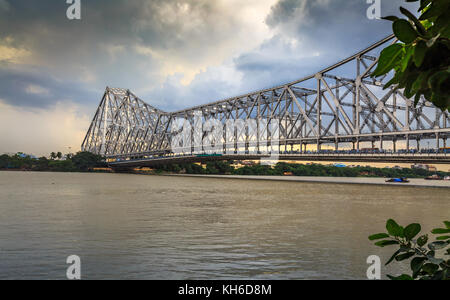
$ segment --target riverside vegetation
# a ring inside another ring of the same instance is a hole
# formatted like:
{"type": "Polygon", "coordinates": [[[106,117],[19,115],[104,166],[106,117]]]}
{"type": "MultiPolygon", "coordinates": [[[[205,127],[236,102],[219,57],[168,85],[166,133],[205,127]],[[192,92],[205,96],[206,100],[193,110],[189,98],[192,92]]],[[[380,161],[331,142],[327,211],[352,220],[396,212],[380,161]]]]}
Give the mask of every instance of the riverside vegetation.
{"type": "Polygon", "coordinates": [[[251,166],[246,166],[235,168],[230,161],[219,161],[215,162],[208,162],[204,167],[197,164],[179,164],[163,165],[155,167],[154,173],[180,173],[193,174],[216,175],[222,175],[226,174],[233,175],[255,175],[278,176],[282,176],[287,174],[297,176],[317,176],[340,177],[397,177],[422,178],[436,174],[442,177],[450,176],[450,172],[433,172],[423,169],[399,168],[378,168],[367,166],[344,167],[340,167],[333,165],[309,164],[300,164],[280,162],[273,166],[256,164],[251,166]]]}
{"type": "Polygon", "coordinates": [[[86,172],[91,171],[95,168],[107,167],[102,156],[93,154],[89,152],[79,152],[76,154],[69,154],[63,159],[61,152],[56,153],[52,152],[48,158],[46,157],[35,158],[32,156],[21,153],[18,153],[14,155],[9,155],[5,154],[0,156],[0,170],[13,170],[36,171],[74,172],[86,172]]]}
{"type": "MultiPolygon", "coordinates": [[[[247,166],[235,167],[232,161],[216,161],[214,162],[208,162],[203,166],[195,163],[177,164],[171,164],[155,166],[151,171],[145,171],[142,173],[157,174],[167,173],[184,174],[225,175],[253,175],[282,176],[287,174],[297,176],[317,176],[340,177],[395,177],[422,178],[436,174],[441,177],[450,176],[450,172],[432,172],[425,169],[397,168],[378,168],[367,166],[341,167],[333,165],[309,164],[301,164],[280,162],[273,166],[256,164],[247,166]]],[[[73,155],[69,154],[62,158],[62,154],[59,152],[50,154],[49,158],[45,157],[35,158],[32,156],[21,153],[10,155],[5,154],[0,156],[0,170],[46,171],[59,172],[86,172],[106,168],[107,164],[102,156],[93,154],[89,152],[79,152],[73,155]]]]}

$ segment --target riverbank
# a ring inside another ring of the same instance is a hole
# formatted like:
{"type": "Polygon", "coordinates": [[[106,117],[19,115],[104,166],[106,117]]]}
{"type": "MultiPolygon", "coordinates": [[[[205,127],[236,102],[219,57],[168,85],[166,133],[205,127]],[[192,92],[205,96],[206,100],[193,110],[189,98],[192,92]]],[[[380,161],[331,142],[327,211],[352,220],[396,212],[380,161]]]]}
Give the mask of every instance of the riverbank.
{"type": "Polygon", "coordinates": [[[387,183],[385,178],[351,177],[326,177],[280,176],[265,176],[243,175],[204,175],[182,174],[168,174],[164,176],[198,177],[203,178],[237,179],[250,180],[282,181],[289,182],[302,182],[319,183],[342,184],[376,185],[394,186],[417,187],[449,188],[450,188],[450,181],[439,180],[409,179],[411,183],[387,183]]]}

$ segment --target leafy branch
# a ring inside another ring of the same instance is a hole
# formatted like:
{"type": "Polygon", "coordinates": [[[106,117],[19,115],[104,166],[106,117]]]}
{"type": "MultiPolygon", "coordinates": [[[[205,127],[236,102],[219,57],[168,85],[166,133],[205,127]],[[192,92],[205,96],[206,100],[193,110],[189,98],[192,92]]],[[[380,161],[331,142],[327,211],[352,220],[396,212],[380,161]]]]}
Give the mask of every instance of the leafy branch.
{"type": "Polygon", "coordinates": [[[434,242],[428,243],[429,238],[427,234],[421,236],[416,239],[414,238],[421,232],[421,225],[416,223],[411,224],[405,227],[400,226],[394,220],[389,219],[386,224],[387,233],[380,233],[369,236],[369,240],[373,241],[378,240],[375,245],[380,247],[384,247],[397,244],[399,248],[386,263],[387,265],[394,261],[403,261],[412,258],[410,263],[412,275],[404,274],[398,276],[386,275],[393,280],[412,280],[416,279],[425,280],[450,280],[450,259],[436,257],[436,252],[443,250],[445,256],[450,255],[450,234],[450,221],[444,221],[445,228],[439,228],[433,229],[431,233],[439,235],[434,242]]]}
{"type": "MultiPolygon", "coordinates": [[[[390,16],[382,18],[393,22],[392,28],[396,37],[400,42],[386,47],[381,53],[376,70],[372,74],[373,78],[383,76],[393,70],[395,74],[391,80],[383,88],[403,89],[404,96],[408,98],[414,97],[414,102],[416,106],[422,96],[427,100],[443,110],[450,110],[450,0],[420,0],[419,18],[403,7],[399,9],[406,19],[390,16]]],[[[419,0],[406,0],[406,2],[415,2],[419,0]]]]}

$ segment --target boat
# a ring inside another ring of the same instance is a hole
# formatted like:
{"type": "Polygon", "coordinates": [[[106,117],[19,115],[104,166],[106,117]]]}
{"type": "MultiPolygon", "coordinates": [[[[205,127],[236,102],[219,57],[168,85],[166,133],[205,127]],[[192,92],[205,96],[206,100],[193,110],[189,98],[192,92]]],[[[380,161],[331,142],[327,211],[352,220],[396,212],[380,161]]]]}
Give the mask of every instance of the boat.
{"type": "Polygon", "coordinates": [[[436,174],[435,175],[429,176],[424,179],[426,180],[443,180],[443,178],[436,174]]]}
{"type": "Polygon", "coordinates": [[[392,179],[387,179],[386,182],[391,183],[409,183],[410,181],[406,178],[390,178],[392,179]]]}

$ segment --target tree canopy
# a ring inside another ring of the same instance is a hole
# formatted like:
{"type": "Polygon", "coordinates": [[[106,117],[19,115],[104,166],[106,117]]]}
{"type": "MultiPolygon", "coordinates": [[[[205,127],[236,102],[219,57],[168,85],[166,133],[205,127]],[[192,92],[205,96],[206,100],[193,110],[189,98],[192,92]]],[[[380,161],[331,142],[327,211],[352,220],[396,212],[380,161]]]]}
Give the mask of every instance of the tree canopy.
{"type": "Polygon", "coordinates": [[[382,18],[393,22],[392,29],[399,42],[385,48],[381,53],[377,67],[371,76],[378,77],[383,76],[393,70],[395,75],[384,87],[388,88],[403,89],[404,96],[408,98],[414,97],[415,106],[419,102],[422,96],[444,111],[450,109],[450,0],[406,0],[406,2],[420,2],[419,13],[419,18],[405,8],[400,7],[400,12],[407,18],[401,18],[394,16],[390,16],[382,18]]]}

